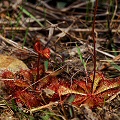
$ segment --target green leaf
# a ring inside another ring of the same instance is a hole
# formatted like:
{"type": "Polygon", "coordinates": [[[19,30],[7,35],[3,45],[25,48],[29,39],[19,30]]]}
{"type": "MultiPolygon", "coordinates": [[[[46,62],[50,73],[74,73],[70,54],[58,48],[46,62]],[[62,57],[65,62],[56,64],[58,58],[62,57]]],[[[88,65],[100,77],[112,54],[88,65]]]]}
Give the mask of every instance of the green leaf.
{"type": "Polygon", "coordinates": [[[71,95],[68,99],[67,101],[70,103],[72,103],[74,101],[75,97],[75,95],[71,95]]]}
{"type": "Polygon", "coordinates": [[[27,37],[28,33],[28,30],[29,26],[26,30],[24,39],[22,47],[23,48],[26,42],[27,37]]]}
{"type": "Polygon", "coordinates": [[[44,65],[45,71],[48,71],[48,61],[46,61],[48,60],[44,61],[44,65]]]}
{"type": "Polygon", "coordinates": [[[14,111],[18,111],[18,107],[16,105],[14,100],[12,100],[12,107],[14,111]]]}

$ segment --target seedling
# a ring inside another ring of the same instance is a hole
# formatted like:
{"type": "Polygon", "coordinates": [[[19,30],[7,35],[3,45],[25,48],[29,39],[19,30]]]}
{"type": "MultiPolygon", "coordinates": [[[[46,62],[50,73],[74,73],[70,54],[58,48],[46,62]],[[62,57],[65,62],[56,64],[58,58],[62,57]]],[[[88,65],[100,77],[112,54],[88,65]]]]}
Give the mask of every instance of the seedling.
{"type": "Polygon", "coordinates": [[[41,56],[47,59],[51,58],[50,57],[50,50],[47,48],[46,48],[43,50],[42,51],[41,44],[40,42],[36,42],[34,46],[35,51],[38,53],[38,57],[37,66],[37,75],[36,82],[39,78],[39,70],[40,62],[40,58],[41,56]]]}

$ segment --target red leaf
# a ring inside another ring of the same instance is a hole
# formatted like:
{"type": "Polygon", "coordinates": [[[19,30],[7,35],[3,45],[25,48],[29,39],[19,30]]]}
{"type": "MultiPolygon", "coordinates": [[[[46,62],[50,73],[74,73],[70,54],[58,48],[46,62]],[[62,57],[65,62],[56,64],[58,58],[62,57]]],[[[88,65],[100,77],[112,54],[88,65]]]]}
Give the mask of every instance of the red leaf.
{"type": "Polygon", "coordinates": [[[8,71],[4,71],[1,76],[3,78],[8,78],[9,79],[14,77],[13,73],[7,70],[8,71]]]}
{"type": "MultiPolygon", "coordinates": [[[[98,94],[106,91],[112,89],[116,89],[114,88],[120,87],[120,79],[106,80],[108,79],[105,80],[100,82],[99,86],[95,93],[96,94],[98,94]]],[[[112,90],[111,91],[112,93],[112,90]]]]}
{"type": "Polygon", "coordinates": [[[83,93],[78,91],[73,90],[64,86],[60,85],[57,91],[60,96],[63,95],[72,94],[83,95],[87,95],[83,93]]]}
{"type": "MultiPolygon", "coordinates": [[[[24,82],[25,81],[29,81],[27,82],[32,81],[33,77],[33,76],[30,71],[26,70],[23,70],[19,71],[18,75],[23,77],[24,82]]],[[[16,74],[17,74],[17,73],[16,72],[16,74]]]]}
{"type": "MultiPolygon", "coordinates": [[[[95,79],[96,80],[93,84],[92,81],[91,83],[93,86],[93,88],[91,87],[88,88],[90,89],[86,94],[86,96],[83,96],[76,94],[75,100],[74,100],[73,104],[78,105],[78,106],[82,104],[86,104],[90,107],[92,108],[95,107],[104,105],[105,101],[109,99],[112,96],[120,91],[120,78],[109,80],[105,78],[104,77],[102,73],[97,73],[95,79]]],[[[79,81],[75,82],[78,83],[79,86],[85,90],[85,93],[88,89],[87,86],[88,85],[84,83],[86,82],[81,81],[77,82],[79,81]]],[[[90,77],[91,79],[92,80],[93,75],[92,73],[90,77]]]]}
{"type": "MultiPolygon", "coordinates": [[[[92,93],[93,92],[94,93],[99,84],[101,80],[103,81],[105,79],[102,73],[100,72],[96,72],[95,79],[93,85],[92,93]]],[[[92,75],[91,73],[90,78],[93,82],[93,74],[92,75]]]]}
{"type": "Polygon", "coordinates": [[[15,80],[17,81],[13,81],[15,82],[11,84],[13,84],[17,87],[24,88],[29,86],[29,84],[28,83],[21,80],[15,80]]]}
{"type": "Polygon", "coordinates": [[[51,49],[47,48],[43,50],[42,53],[43,56],[48,59],[50,58],[50,50],[51,49]]]}
{"type": "Polygon", "coordinates": [[[33,94],[27,91],[18,91],[14,94],[16,95],[14,96],[16,100],[16,102],[18,105],[21,104],[27,106],[28,108],[37,107],[39,104],[40,106],[40,100],[33,94]]]}
{"type": "Polygon", "coordinates": [[[51,49],[47,48],[43,50],[42,50],[40,42],[36,42],[34,46],[35,51],[40,54],[44,57],[48,59],[50,58],[50,50],[51,49]]]}
{"type": "Polygon", "coordinates": [[[75,84],[79,85],[79,87],[83,89],[85,93],[87,93],[91,92],[92,84],[93,83],[88,82],[87,84],[85,81],[81,80],[80,81],[76,80],[75,81],[74,80],[75,84]]]}
{"type": "Polygon", "coordinates": [[[36,42],[34,46],[34,48],[36,52],[41,54],[42,52],[40,51],[42,51],[40,42],[36,42]]]}

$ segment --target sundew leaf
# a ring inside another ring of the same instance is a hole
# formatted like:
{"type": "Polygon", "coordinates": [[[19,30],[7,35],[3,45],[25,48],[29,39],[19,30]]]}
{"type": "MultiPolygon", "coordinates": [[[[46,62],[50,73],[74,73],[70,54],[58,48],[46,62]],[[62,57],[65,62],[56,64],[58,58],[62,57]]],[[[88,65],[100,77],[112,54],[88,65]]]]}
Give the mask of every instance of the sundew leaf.
{"type": "Polygon", "coordinates": [[[87,99],[87,94],[86,96],[82,96],[78,95],[74,98],[76,99],[71,103],[78,106],[85,102],[88,98],[87,99]]]}
{"type": "Polygon", "coordinates": [[[60,86],[58,90],[59,95],[62,96],[60,95],[72,94],[85,95],[87,94],[77,91],[73,90],[64,86],[60,86]]]}
{"type": "Polygon", "coordinates": [[[30,85],[26,82],[21,80],[17,80],[14,82],[12,83],[16,85],[14,86],[17,86],[23,88],[28,87],[30,85]]]}
{"type": "Polygon", "coordinates": [[[27,91],[21,91],[19,90],[15,92],[14,97],[17,99],[15,99],[17,104],[20,105],[18,104],[22,104],[28,107],[28,108],[37,107],[39,104],[40,106],[40,99],[37,98],[34,94],[27,91]]]}
{"type": "MultiPolygon", "coordinates": [[[[96,72],[95,79],[93,84],[93,88],[92,92],[94,93],[96,89],[99,84],[100,81],[105,79],[104,78],[104,77],[102,73],[100,73],[96,72]]],[[[90,77],[91,80],[93,80],[93,74],[91,74],[90,77]]]]}
{"type": "MultiPolygon", "coordinates": [[[[104,102],[110,98],[111,97],[117,94],[120,90],[119,88],[115,89],[110,90],[112,89],[110,89],[106,91],[96,95],[95,96],[100,98],[100,99],[104,100],[104,102]]],[[[115,98],[115,97],[114,96],[114,98],[115,98]]]]}
{"type": "Polygon", "coordinates": [[[88,93],[91,92],[92,84],[90,83],[86,83],[86,82],[81,80],[81,81],[76,80],[74,81],[75,83],[76,84],[86,92],[84,93],[88,93]]]}
{"type": "MultiPolygon", "coordinates": [[[[114,88],[120,87],[120,78],[116,79],[110,80],[105,80],[100,83],[98,88],[96,92],[95,93],[96,96],[98,94],[104,92],[111,89],[116,89],[114,88]]],[[[111,91],[112,93],[112,90],[111,91]]]]}

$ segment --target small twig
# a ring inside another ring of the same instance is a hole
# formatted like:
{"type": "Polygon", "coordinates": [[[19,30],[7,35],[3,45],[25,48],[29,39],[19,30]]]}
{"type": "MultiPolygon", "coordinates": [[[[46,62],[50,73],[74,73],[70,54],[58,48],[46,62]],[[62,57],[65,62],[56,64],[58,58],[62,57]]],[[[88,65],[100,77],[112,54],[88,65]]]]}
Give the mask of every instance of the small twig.
{"type": "Polygon", "coordinates": [[[116,98],[116,95],[117,97],[120,93],[120,91],[118,92],[113,95],[106,101],[104,102],[109,102],[115,98],[116,98]]]}
{"type": "Polygon", "coordinates": [[[26,48],[28,47],[23,47],[15,42],[9,39],[4,37],[0,34],[0,39],[1,39],[11,45],[18,49],[23,50],[21,51],[29,52],[29,54],[33,54],[36,55],[38,54],[31,49],[26,48]]]}
{"type": "Polygon", "coordinates": [[[50,6],[50,5],[47,4],[47,2],[41,0],[37,0],[42,4],[46,7],[46,8],[56,12],[58,11],[58,9],[50,6]]]}
{"type": "MultiPolygon", "coordinates": [[[[83,40],[81,40],[75,36],[74,37],[71,33],[70,35],[69,33],[64,31],[64,29],[60,28],[57,26],[56,28],[61,31],[67,35],[68,35],[73,38],[79,41],[81,44],[85,45],[87,44],[81,41],[83,40]]],[[[114,58],[115,56],[108,53],[102,51],[96,48],[95,50],[98,52],[103,54],[109,57],[114,58]]],[[[92,46],[88,45],[87,45],[89,48],[94,49],[92,46]]],[[[49,24],[53,25],[55,24],[52,24],[49,20],[49,24]]],[[[90,33],[91,31],[91,29],[87,29],[89,30],[90,33]]],[[[95,30],[97,33],[96,29],[95,30]]],[[[106,32],[108,31],[107,29],[106,32]]],[[[82,29],[81,28],[81,30],[82,30],[82,29]]],[[[70,29],[70,31],[71,31],[71,30],[70,29]]],[[[116,31],[117,31],[117,30],[116,29],[116,31]]],[[[84,32],[85,32],[85,31],[84,30],[84,32]]],[[[120,31],[119,30],[119,32],[120,32],[120,31]]]]}
{"type": "MultiPolygon", "coordinates": [[[[0,25],[8,25],[12,24],[10,25],[17,24],[17,21],[11,20],[7,21],[3,20],[0,20],[0,25]]],[[[23,22],[27,23],[31,23],[36,21],[31,18],[23,18],[26,20],[23,22]]],[[[43,18],[39,19],[36,20],[40,21],[41,22],[46,20],[43,18]]],[[[20,26],[20,28],[21,28],[21,27],[20,26]]]]}
{"type": "Polygon", "coordinates": [[[111,21],[110,26],[111,26],[115,16],[117,11],[118,5],[118,0],[115,0],[116,3],[115,8],[111,21]]]}
{"type": "MultiPolygon", "coordinates": [[[[30,31],[37,31],[44,30],[43,28],[39,27],[28,27],[30,28],[22,27],[4,27],[4,30],[7,31],[12,31],[10,30],[19,31],[26,31],[28,29],[30,31]]],[[[90,32],[93,30],[90,28],[86,28],[88,29],[80,28],[82,29],[78,28],[80,29],[75,28],[77,29],[70,29],[70,31],[75,32],[90,32]]],[[[96,32],[100,32],[105,33],[103,32],[108,32],[108,29],[103,29],[105,30],[101,29],[95,29],[96,32]]],[[[112,33],[116,33],[116,32],[120,33],[120,30],[118,29],[112,29],[111,31],[112,33]]],[[[65,28],[59,28],[59,31],[64,31],[65,28]]],[[[58,31],[58,29],[55,29],[55,31],[58,31]]],[[[50,29],[45,29],[45,30],[49,30],[50,29]]]]}
{"type": "MultiPolygon", "coordinates": [[[[77,28],[79,29],[75,28],[77,29],[72,29],[69,31],[82,32],[91,32],[92,29],[91,28],[83,29],[77,28]]],[[[108,32],[108,29],[93,29],[97,32],[102,32],[105,33],[103,32],[108,32]]],[[[111,31],[112,33],[116,33],[116,32],[120,33],[120,30],[118,29],[112,29],[111,31]]],[[[62,30],[64,29],[62,28],[61,28],[62,30]]]]}
{"type": "Polygon", "coordinates": [[[34,113],[41,110],[42,109],[44,109],[54,105],[57,105],[58,104],[57,100],[56,102],[50,102],[49,104],[42,106],[36,108],[30,109],[30,113],[34,113]]]}
{"type": "MultiPolygon", "coordinates": [[[[102,62],[113,62],[113,60],[99,60],[102,62]]],[[[116,60],[118,61],[114,61],[116,62],[120,62],[120,60],[116,60]]]]}
{"type": "MultiPolygon", "coordinates": [[[[115,58],[115,56],[108,53],[100,50],[96,48],[95,50],[98,52],[103,54],[109,57],[114,58],[115,58]]],[[[89,45],[87,46],[90,47],[92,50],[93,48],[93,47],[89,45]]]]}
{"type": "Polygon", "coordinates": [[[89,1],[85,2],[87,1],[81,3],[77,4],[79,3],[75,4],[73,3],[75,5],[71,5],[61,10],[61,11],[65,12],[71,9],[75,8],[79,8],[89,3],[89,1]]]}
{"type": "Polygon", "coordinates": [[[82,70],[81,69],[79,70],[72,75],[71,78],[71,87],[73,83],[73,77],[78,73],[82,70]]]}
{"type": "Polygon", "coordinates": [[[6,31],[26,31],[27,30],[31,31],[35,31],[44,30],[40,27],[28,27],[30,28],[24,27],[4,27],[3,29],[6,31]]]}
{"type": "MultiPolygon", "coordinates": [[[[30,109],[29,112],[32,114],[46,108],[48,108],[54,105],[58,106],[57,105],[60,103],[56,101],[57,102],[50,102],[50,103],[43,106],[42,106],[35,108],[30,109]]],[[[63,120],[66,120],[65,117],[54,113],[54,115],[61,117],[63,120]]]]}

